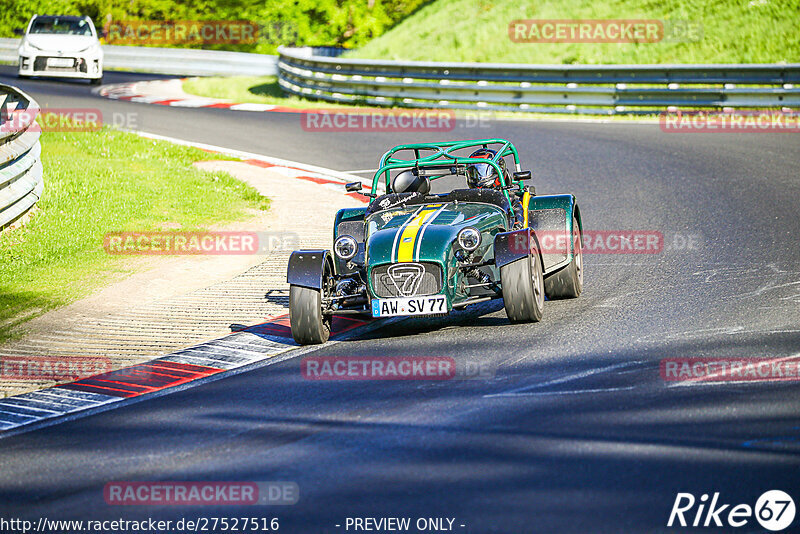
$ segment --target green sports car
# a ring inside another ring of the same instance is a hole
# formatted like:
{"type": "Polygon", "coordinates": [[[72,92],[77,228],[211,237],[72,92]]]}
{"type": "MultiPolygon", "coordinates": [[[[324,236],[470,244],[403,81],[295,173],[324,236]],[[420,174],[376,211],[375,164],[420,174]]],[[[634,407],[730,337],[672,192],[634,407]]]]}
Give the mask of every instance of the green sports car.
{"type": "MultiPolygon", "coordinates": [[[[502,138],[464,141],[399,145],[384,153],[372,182],[368,207],[341,209],[335,218],[333,250],[303,250],[292,252],[288,267],[290,321],[293,338],[300,344],[324,343],[328,338],[333,314],[363,314],[378,318],[398,316],[441,315],[480,302],[503,297],[506,314],[511,322],[535,322],[541,320],[545,296],[549,299],[579,297],[583,286],[583,266],[581,246],[582,225],[579,208],[572,194],[537,196],[533,188],[523,183],[531,179],[531,172],[521,170],[516,147],[502,138]],[[443,178],[456,179],[466,187],[432,195],[430,182],[443,178]],[[514,166],[510,174],[506,160],[514,166]]],[[[347,191],[361,191],[361,181],[347,184],[347,191]]]]}

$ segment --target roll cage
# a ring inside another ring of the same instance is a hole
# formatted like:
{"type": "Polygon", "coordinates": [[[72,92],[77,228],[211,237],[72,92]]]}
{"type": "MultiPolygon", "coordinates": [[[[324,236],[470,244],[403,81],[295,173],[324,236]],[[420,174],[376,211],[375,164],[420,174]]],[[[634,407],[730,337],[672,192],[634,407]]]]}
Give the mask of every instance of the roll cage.
{"type": "Polygon", "coordinates": [[[405,144],[396,146],[385,153],[380,160],[379,169],[374,173],[370,195],[374,200],[382,174],[385,181],[386,192],[390,194],[390,171],[395,170],[415,169],[418,174],[432,180],[448,176],[466,174],[466,167],[470,164],[490,164],[500,177],[502,193],[510,205],[511,201],[508,191],[515,188],[524,191],[523,180],[507,180],[498,163],[502,157],[513,156],[515,172],[521,171],[517,150],[511,142],[505,139],[493,138],[476,140],[444,142],[405,144]],[[459,156],[453,153],[460,150],[480,148],[496,150],[496,155],[491,159],[459,156]],[[399,152],[412,151],[414,158],[406,159],[394,156],[399,152]]]}

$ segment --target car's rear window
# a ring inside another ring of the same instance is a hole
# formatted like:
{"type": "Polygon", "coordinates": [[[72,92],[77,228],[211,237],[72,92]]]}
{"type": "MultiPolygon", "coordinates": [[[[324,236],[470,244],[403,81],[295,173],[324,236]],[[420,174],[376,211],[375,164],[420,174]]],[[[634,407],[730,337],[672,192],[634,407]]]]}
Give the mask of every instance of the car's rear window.
{"type": "Polygon", "coordinates": [[[31,34],[53,34],[76,35],[92,35],[90,24],[84,19],[49,17],[40,17],[33,21],[30,31],[31,34]]]}

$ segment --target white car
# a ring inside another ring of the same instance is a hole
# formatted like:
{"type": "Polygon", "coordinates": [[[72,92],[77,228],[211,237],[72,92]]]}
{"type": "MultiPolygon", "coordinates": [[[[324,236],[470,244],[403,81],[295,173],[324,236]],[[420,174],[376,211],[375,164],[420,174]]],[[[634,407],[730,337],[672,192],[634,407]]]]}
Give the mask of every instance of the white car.
{"type": "Polygon", "coordinates": [[[18,73],[19,77],[40,76],[88,79],[94,84],[101,84],[103,73],[103,54],[96,29],[91,19],[86,16],[34,15],[28,24],[18,50],[19,60],[19,69],[18,73]]]}

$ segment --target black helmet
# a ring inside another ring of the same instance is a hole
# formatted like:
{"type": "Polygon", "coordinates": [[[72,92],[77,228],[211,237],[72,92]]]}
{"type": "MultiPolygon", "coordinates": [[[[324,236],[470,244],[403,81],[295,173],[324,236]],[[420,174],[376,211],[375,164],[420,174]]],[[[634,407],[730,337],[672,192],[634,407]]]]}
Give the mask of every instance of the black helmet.
{"type": "Polygon", "coordinates": [[[416,192],[424,195],[430,193],[430,183],[428,179],[415,173],[413,169],[408,169],[397,174],[391,181],[391,190],[396,193],[407,193],[416,192]]]}
{"type": "MultiPolygon", "coordinates": [[[[468,164],[466,170],[468,187],[473,188],[478,188],[501,187],[500,179],[494,167],[488,163],[473,164],[468,164]]],[[[470,154],[470,158],[494,159],[496,151],[486,148],[482,148],[470,154]]],[[[507,175],[506,166],[503,158],[500,158],[497,162],[505,178],[507,175]]]]}

